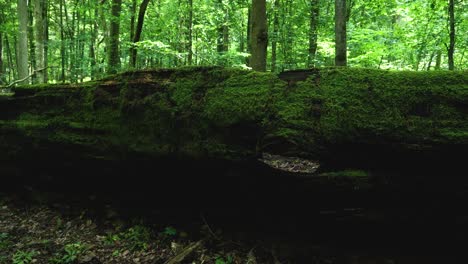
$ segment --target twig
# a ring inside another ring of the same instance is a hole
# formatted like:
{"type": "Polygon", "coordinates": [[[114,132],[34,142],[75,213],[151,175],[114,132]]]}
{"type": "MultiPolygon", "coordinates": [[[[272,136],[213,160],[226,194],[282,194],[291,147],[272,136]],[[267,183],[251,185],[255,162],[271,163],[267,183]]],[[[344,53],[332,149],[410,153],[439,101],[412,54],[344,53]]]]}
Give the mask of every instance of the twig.
{"type": "Polygon", "coordinates": [[[208,230],[215,239],[219,240],[219,239],[216,234],[215,234],[206,220],[202,212],[200,212],[200,216],[206,226],[207,226],[208,230]]]}
{"type": "Polygon", "coordinates": [[[167,264],[175,264],[180,263],[191,253],[196,249],[202,245],[202,240],[199,241],[191,244],[185,248],[178,254],[174,257],[166,262],[164,263],[167,264]]]}
{"type": "Polygon", "coordinates": [[[28,79],[33,76],[38,72],[40,72],[50,67],[46,67],[41,69],[36,70],[32,70],[34,71],[28,76],[23,78],[24,79],[17,80],[11,83],[7,86],[5,87],[8,88],[9,88],[13,86],[18,83],[20,83],[28,79]]]}

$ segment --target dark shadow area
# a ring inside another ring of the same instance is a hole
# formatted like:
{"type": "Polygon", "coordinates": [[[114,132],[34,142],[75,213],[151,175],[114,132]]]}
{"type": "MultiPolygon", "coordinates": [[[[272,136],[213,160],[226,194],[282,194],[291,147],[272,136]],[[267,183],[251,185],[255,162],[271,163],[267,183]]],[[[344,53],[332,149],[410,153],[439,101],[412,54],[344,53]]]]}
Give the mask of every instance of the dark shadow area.
{"type": "Polygon", "coordinates": [[[65,155],[63,160],[52,161],[45,157],[38,157],[34,160],[3,163],[1,191],[22,200],[31,201],[38,193],[46,197],[47,204],[51,206],[58,202],[67,204],[72,208],[84,208],[96,219],[102,217],[108,206],[114,208],[121,217],[130,219],[136,217],[142,218],[149,222],[164,222],[171,225],[198,228],[206,221],[214,229],[219,229],[234,239],[254,244],[259,243],[282,248],[279,252],[299,263],[321,254],[336,256],[348,256],[341,263],[366,263],[350,261],[352,256],[398,256],[405,259],[413,257],[412,262],[397,262],[402,263],[440,263],[428,261],[461,257],[468,238],[468,213],[466,209],[468,182],[456,168],[442,168],[433,164],[425,167],[397,167],[384,170],[370,170],[370,176],[362,181],[314,177],[297,177],[271,168],[255,160],[236,163],[217,160],[190,160],[171,158],[153,160],[142,156],[119,161],[67,160],[65,155]]]}

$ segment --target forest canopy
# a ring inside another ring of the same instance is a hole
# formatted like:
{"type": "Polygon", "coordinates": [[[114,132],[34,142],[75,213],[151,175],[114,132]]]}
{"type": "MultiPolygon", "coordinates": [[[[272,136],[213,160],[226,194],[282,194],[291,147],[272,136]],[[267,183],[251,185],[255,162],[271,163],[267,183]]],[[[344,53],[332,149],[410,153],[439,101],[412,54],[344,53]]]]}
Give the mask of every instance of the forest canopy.
{"type": "Polygon", "coordinates": [[[25,0],[0,0],[0,86],[24,80],[18,83],[70,82],[74,83],[100,78],[108,74],[129,69],[136,69],[193,65],[218,65],[276,72],[293,69],[342,65],[372,68],[419,71],[453,69],[462,70],[468,68],[468,2],[458,0],[234,0],[25,0]],[[334,52],[341,49],[342,62],[336,61],[339,56],[334,52]]]}

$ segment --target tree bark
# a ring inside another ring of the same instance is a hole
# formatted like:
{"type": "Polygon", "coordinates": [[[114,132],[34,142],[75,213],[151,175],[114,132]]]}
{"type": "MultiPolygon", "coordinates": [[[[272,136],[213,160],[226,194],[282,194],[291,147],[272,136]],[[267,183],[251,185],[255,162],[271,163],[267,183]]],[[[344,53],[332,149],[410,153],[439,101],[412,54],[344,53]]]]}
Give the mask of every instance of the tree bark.
{"type": "Polygon", "coordinates": [[[455,27],[455,10],[454,12],[455,7],[454,0],[449,0],[449,5],[448,9],[449,17],[449,26],[450,30],[449,34],[450,42],[448,48],[448,62],[449,70],[453,70],[455,69],[454,60],[455,42],[456,38],[455,39],[456,34],[455,27]]]}
{"type": "Polygon", "coordinates": [[[108,64],[108,73],[113,74],[118,72],[120,68],[120,55],[119,48],[120,40],[119,42],[120,32],[120,17],[122,2],[122,0],[112,0],[111,16],[110,25],[109,35],[108,64]]]}
{"type": "MultiPolygon", "coordinates": [[[[4,83],[4,70],[3,53],[3,35],[0,31],[0,85],[3,85],[4,83]]],[[[1,21],[0,24],[1,26],[1,21]]]]}
{"type": "Polygon", "coordinates": [[[347,66],[347,42],[346,21],[347,15],[346,0],[335,0],[335,66],[347,66]]]}
{"type": "Polygon", "coordinates": [[[224,66],[227,62],[225,58],[221,57],[229,50],[229,39],[228,14],[229,16],[228,10],[224,5],[222,0],[218,0],[217,4],[219,8],[222,12],[222,18],[219,18],[219,19],[217,27],[217,50],[219,57],[218,64],[224,66]]]}
{"type": "Polygon", "coordinates": [[[275,0],[274,4],[273,17],[273,30],[271,54],[271,70],[272,72],[276,72],[277,64],[277,46],[279,34],[279,14],[278,14],[280,10],[280,0],[275,0]]]}
{"type": "Polygon", "coordinates": [[[188,0],[189,11],[187,24],[188,30],[188,34],[187,39],[188,37],[187,48],[188,55],[187,58],[187,63],[190,67],[193,63],[193,0],[188,0]]]}
{"type": "Polygon", "coordinates": [[[266,71],[266,60],[268,40],[267,22],[266,7],[266,0],[252,0],[251,23],[251,35],[250,39],[251,43],[250,45],[251,49],[250,66],[253,70],[260,71],[266,71]]]}
{"type": "Polygon", "coordinates": [[[307,61],[308,68],[315,67],[315,61],[317,49],[318,33],[319,11],[319,0],[311,0],[310,3],[310,14],[309,35],[309,42],[308,59],[308,63],[307,61]]]}
{"type": "MultiPolygon", "coordinates": [[[[143,0],[139,8],[139,12],[138,17],[137,24],[134,35],[133,42],[134,45],[140,41],[142,31],[144,22],[144,19],[147,7],[150,0],[143,0]]],[[[131,67],[134,68],[136,67],[137,53],[137,48],[133,45],[131,48],[131,55],[130,59],[131,63],[131,67]]]]}
{"type": "Polygon", "coordinates": [[[35,32],[34,31],[35,41],[35,51],[36,69],[35,67],[36,73],[36,79],[38,83],[44,83],[46,79],[45,73],[47,70],[37,71],[40,69],[44,69],[45,67],[45,27],[44,10],[46,6],[45,0],[34,0],[33,5],[34,3],[34,12],[35,22],[34,26],[35,32]]]}
{"type": "MultiPolygon", "coordinates": [[[[18,3],[17,7],[19,24],[18,31],[18,38],[17,57],[18,79],[22,79],[28,76],[28,60],[29,62],[28,55],[28,9],[27,0],[18,0],[18,3]]],[[[26,84],[29,82],[25,81],[21,84],[26,84]]]]}

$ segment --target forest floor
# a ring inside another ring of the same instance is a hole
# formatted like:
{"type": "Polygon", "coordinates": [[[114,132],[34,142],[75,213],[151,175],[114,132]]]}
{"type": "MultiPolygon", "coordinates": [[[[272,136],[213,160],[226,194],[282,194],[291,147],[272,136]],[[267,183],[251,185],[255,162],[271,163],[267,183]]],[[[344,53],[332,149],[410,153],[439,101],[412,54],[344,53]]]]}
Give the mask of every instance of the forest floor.
{"type": "MultiPolygon", "coordinates": [[[[303,264],[371,264],[461,263],[454,260],[456,256],[441,255],[430,249],[404,253],[398,252],[398,245],[382,250],[358,245],[359,238],[341,231],[341,235],[330,234],[335,240],[343,239],[346,248],[330,246],[320,241],[312,245],[304,243],[300,240],[292,242],[287,234],[275,238],[247,229],[233,219],[233,223],[238,229],[233,232],[221,226],[215,217],[198,212],[185,212],[167,209],[152,210],[145,206],[130,208],[125,212],[118,205],[104,202],[98,197],[72,197],[28,190],[27,194],[18,191],[0,194],[0,264],[52,263],[57,264],[93,264],[108,263],[125,264],[129,263],[156,264],[203,264],[258,264],[262,263],[281,264],[294,263],[303,264]]],[[[304,231],[312,240],[319,234],[304,231]]],[[[318,226],[316,230],[326,230],[328,226],[318,226]]],[[[380,241],[370,241],[367,245],[378,244],[380,241]]],[[[269,225],[266,221],[255,226],[269,225]]],[[[257,218],[245,221],[260,222],[257,218]]],[[[353,227],[359,233],[359,225],[353,227]]],[[[405,244],[405,239],[401,237],[400,242],[405,244]]],[[[386,239],[384,234],[380,239],[386,239]]]]}
{"type": "Polygon", "coordinates": [[[256,255],[255,250],[239,243],[222,239],[219,230],[212,231],[207,223],[198,230],[198,234],[189,234],[194,230],[186,231],[159,223],[147,224],[143,219],[132,219],[120,218],[117,212],[107,205],[97,216],[95,212],[91,212],[84,208],[71,206],[65,203],[57,203],[49,204],[26,201],[22,198],[15,196],[0,194],[0,263],[26,264],[31,263],[78,263],[82,264],[117,263],[121,264],[130,263],[213,263],[219,264],[228,263],[274,263],[269,260],[275,256],[265,256],[269,259],[256,255]]]}

